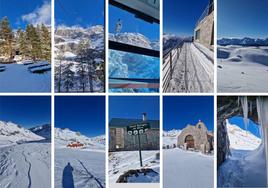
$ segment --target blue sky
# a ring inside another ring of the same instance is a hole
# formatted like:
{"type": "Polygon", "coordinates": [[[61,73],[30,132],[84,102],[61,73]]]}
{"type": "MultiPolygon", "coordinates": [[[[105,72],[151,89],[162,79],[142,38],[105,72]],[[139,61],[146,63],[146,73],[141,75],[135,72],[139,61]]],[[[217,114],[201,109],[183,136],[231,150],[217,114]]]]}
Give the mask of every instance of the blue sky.
{"type": "Polygon", "coordinates": [[[195,25],[201,15],[205,9],[208,5],[208,0],[164,0],[163,3],[163,29],[164,33],[171,34],[175,34],[181,36],[193,36],[195,25]]]}
{"type": "Polygon", "coordinates": [[[0,120],[5,121],[10,121],[18,124],[26,128],[29,128],[41,125],[48,123],[51,123],[51,102],[50,97],[46,96],[0,96],[0,120]]]}
{"type": "Polygon", "coordinates": [[[152,40],[159,40],[159,35],[160,37],[159,30],[159,24],[154,23],[154,24],[141,20],[143,19],[135,18],[135,15],[128,12],[120,9],[111,5],[109,5],[109,31],[110,33],[114,33],[115,31],[115,27],[118,20],[119,18],[120,20],[121,18],[123,27],[121,32],[137,32],[142,34],[148,38],[152,40]]]}
{"type": "Polygon", "coordinates": [[[10,19],[10,23],[13,29],[21,28],[24,29],[26,25],[26,24],[30,23],[35,25],[38,24],[43,23],[47,25],[50,25],[51,17],[51,8],[50,1],[46,0],[0,0],[0,19],[1,19],[6,16],[10,19]]]}
{"type": "Polygon", "coordinates": [[[76,96],[60,97],[56,96],[55,99],[55,127],[62,128],[68,128],[73,131],[79,132],[84,135],[91,137],[97,136],[105,134],[105,97],[101,96],[76,96]]]}
{"type": "Polygon", "coordinates": [[[241,38],[245,37],[264,38],[268,37],[268,0],[218,0],[218,38],[227,37],[234,37],[241,38]]]}
{"type": "Polygon", "coordinates": [[[55,0],[55,21],[57,25],[61,25],[62,24],[68,26],[80,25],[80,26],[84,27],[88,27],[94,25],[104,25],[104,15],[105,9],[104,4],[104,0],[55,0]]]}
{"type": "Polygon", "coordinates": [[[211,96],[165,96],[163,100],[163,129],[165,130],[180,129],[180,130],[184,128],[187,124],[196,125],[200,119],[201,120],[205,123],[205,124],[209,131],[210,130],[214,130],[214,107],[213,109],[214,104],[213,97],[211,96]]]}
{"type": "Polygon", "coordinates": [[[116,118],[124,118],[137,119],[141,119],[142,117],[142,113],[147,113],[147,115],[148,119],[155,120],[159,120],[159,97],[155,96],[110,96],[109,99],[109,119],[116,118]]]}
{"type": "MultiPolygon", "coordinates": [[[[253,121],[249,120],[249,124],[247,130],[256,136],[260,138],[260,133],[259,126],[256,125],[253,121]]],[[[229,119],[229,123],[234,124],[245,130],[246,130],[246,126],[245,128],[243,117],[239,117],[235,116],[237,117],[233,117],[229,119]]]]}

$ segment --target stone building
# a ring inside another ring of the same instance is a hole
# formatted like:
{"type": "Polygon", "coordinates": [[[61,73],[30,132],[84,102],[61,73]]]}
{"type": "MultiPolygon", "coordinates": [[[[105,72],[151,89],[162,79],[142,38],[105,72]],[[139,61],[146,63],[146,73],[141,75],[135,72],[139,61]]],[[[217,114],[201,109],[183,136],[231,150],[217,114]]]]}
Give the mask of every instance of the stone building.
{"type": "Polygon", "coordinates": [[[159,150],[160,139],[159,126],[159,120],[155,120],[139,119],[129,119],[117,118],[113,118],[109,123],[109,151],[130,151],[137,150],[139,149],[138,140],[138,136],[136,135],[129,135],[127,132],[127,126],[133,125],[139,123],[149,123],[151,128],[145,132],[146,133],[140,135],[141,147],[142,150],[159,150]]]}
{"type": "Polygon", "coordinates": [[[212,151],[213,149],[214,142],[213,137],[213,133],[208,131],[208,130],[205,125],[202,121],[199,121],[195,126],[193,125],[187,125],[187,127],[183,129],[179,136],[178,135],[177,146],[184,149],[188,149],[199,150],[203,152],[201,153],[207,153],[212,151]]]}
{"type": "Polygon", "coordinates": [[[194,41],[197,42],[201,43],[201,44],[210,49],[213,50],[214,44],[214,0],[209,0],[209,4],[199,19],[194,30],[194,41]]]}

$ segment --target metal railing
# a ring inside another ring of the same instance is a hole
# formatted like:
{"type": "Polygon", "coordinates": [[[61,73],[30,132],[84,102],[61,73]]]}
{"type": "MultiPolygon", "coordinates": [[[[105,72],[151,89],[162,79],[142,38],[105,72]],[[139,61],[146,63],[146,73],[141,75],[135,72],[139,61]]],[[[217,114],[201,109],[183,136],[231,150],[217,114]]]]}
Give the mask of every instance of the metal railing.
{"type": "Polygon", "coordinates": [[[201,16],[199,17],[198,21],[197,21],[195,26],[199,26],[198,25],[204,18],[212,13],[214,9],[214,0],[213,2],[209,4],[203,12],[201,16]]]}
{"type": "Polygon", "coordinates": [[[175,64],[178,58],[179,60],[179,55],[180,55],[183,44],[183,42],[182,42],[179,44],[174,48],[167,53],[166,54],[163,59],[163,66],[162,70],[163,74],[163,92],[167,92],[170,84],[170,82],[172,78],[175,65],[175,64]]]}

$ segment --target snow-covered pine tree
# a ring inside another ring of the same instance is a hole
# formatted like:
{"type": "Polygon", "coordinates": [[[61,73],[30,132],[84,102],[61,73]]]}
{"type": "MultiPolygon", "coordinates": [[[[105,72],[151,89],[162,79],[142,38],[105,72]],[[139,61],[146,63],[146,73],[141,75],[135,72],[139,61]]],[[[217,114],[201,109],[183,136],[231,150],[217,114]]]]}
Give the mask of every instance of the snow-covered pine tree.
{"type": "Polygon", "coordinates": [[[82,90],[82,92],[85,92],[86,91],[87,77],[87,72],[86,70],[87,68],[85,63],[80,63],[78,66],[78,72],[77,72],[79,76],[80,87],[82,90]]]}
{"type": "Polygon", "coordinates": [[[59,55],[58,53],[57,57],[59,60],[59,66],[56,66],[55,69],[55,81],[57,89],[59,93],[61,92],[62,82],[62,62],[64,58],[64,51],[59,51],[59,55]]]}
{"type": "Polygon", "coordinates": [[[88,39],[83,39],[85,40],[81,40],[78,46],[77,53],[79,62],[87,65],[87,77],[89,84],[89,90],[90,92],[94,92],[94,81],[95,81],[97,77],[96,72],[96,64],[95,59],[100,57],[99,53],[100,54],[97,50],[90,48],[90,40],[88,39]]]}
{"type": "Polygon", "coordinates": [[[64,82],[63,80],[63,85],[66,90],[66,92],[69,92],[71,88],[72,89],[74,85],[74,76],[75,74],[71,69],[73,65],[73,63],[69,63],[64,69],[62,73],[63,78],[64,82]]]}

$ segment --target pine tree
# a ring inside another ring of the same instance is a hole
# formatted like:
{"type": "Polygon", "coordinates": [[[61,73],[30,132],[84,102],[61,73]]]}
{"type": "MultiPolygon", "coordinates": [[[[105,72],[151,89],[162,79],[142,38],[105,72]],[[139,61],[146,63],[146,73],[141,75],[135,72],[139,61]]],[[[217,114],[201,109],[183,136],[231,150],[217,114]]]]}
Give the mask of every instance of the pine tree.
{"type": "Polygon", "coordinates": [[[73,63],[69,63],[65,68],[62,74],[63,74],[64,80],[64,81],[63,85],[66,90],[66,92],[69,92],[71,88],[72,89],[74,85],[74,73],[71,69],[73,65],[73,63]]]}
{"type": "Polygon", "coordinates": [[[26,38],[29,43],[29,48],[30,56],[33,61],[38,61],[36,60],[41,59],[42,53],[41,42],[39,34],[34,26],[30,24],[31,25],[27,25],[26,32],[26,38]]]}
{"type": "Polygon", "coordinates": [[[55,84],[59,93],[61,92],[62,75],[62,63],[64,56],[64,51],[60,51],[57,57],[58,57],[59,61],[59,66],[56,66],[55,69],[55,83],[57,84],[55,84]]]}
{"type": "Polygon", "coordinates": [[[1,20],[0,25],[0,38],[2,42],[1,43],[1,47],[3,55],[9,60],[11,61],[13,59],[14,53],[13,46],[14,42],[14,38],[12,30],[10,26],[9,21],[7,17],[5,17],[1,20]]]}
{"type": "Polygon", "coordinates": [[[81,62],[78,66],[78,72],[80,84],[82,91],[83,92],[87,91],[86,90],[87,76],[86,67],[87,69],[86,64],[82,63],[81,62]]]}
{"type": "Polygon", "coordinates": [[[47,27],[43,24],[41,26],[41,43],[42,53],[42,57],[43,59],[48,61],[51,62],[51,36],[49,31],[47,27]]]}
{"type": "Polygon", "coordinates": [[[26,37],[24,32],[20,29],[18,29],[17,34],[18,40],[17,38],[18,49],[20,53],[20,54],[22,57],[22,59],[26,59],[28,55],[27,54],[29,53],[28,46],[26,42],[26,37]]]}
{"type": "Polygon", "coordinates": [[[90,40],[86,39],[85,40],[81,40],[78,46],[77,54],[78,56],[78,61],[79,59],[80,63],[88,65],[87,66],[87,78],[89,82],[89,88],[90,92],[93,92],[94,90],[94,86],[95,68],[96,70],[94,59],[96,58],[93,56],[97,54],[93,53],[94,51],[94,50],[90,48],[90,40]]]}

